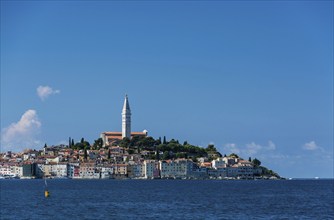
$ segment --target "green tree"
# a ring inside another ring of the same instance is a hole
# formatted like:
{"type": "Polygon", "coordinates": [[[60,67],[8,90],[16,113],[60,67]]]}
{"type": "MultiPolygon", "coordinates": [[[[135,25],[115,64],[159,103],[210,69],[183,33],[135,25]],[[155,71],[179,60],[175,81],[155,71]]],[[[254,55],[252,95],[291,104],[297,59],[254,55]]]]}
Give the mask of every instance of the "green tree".
{"type": "Polygon", "coordinates": [[[248,161],[251,162],[252,161],[251,158],[250,156],[248,161]]]}
{"type": "Polygon", "coordinates": [[[233,153],[228,156],[230,157],[239,158],[239,156],[237,154],[233,153]]]}
{"type": "Polygon", "coordinates": [[[73,147],[71,145],[71,137],[69,137],[69,148],[73,147]]]}
{"type": "Polygon", "coordinates": [[[84,148],[90,148],[91,146],[89,142],[87,141],[85,141],[81,144],[83,144],[84,148]]]}
{"type": "Polygon", "coordinates": [[[82,143],[83,145],[84,141],[84,137],[83,139],[82,137],[80,143],[82,143]]]}
{"type": "Polygon", "coordinates": [[[99,139],[94,140],[93,149],[98,149],[102,148],[103,142],[102,138],[97,138],[99,139]],[[102,140],[102,144],[101,142],[102,140]]]}
{"type": "Polygon", "coordinates": [[[71,144],[72,148],[73,147],[75,146],[74,141],[74,139],[72,139],[71,144]]]}
{"type": "Polygon", "coordinates": [[[163,140],[163,144],[167,144],[166,137],[164,136],[163,140]]]}
{"type": "Polygon", "coordinates": [[[175,153],[179,151],[178,148],[179,145],[175,142],[174,141],[170,141],[167,146],[168,146],[169,150],[170,150],[175,153]]]}
{"type": "Polygon", "coordinates": [[[187,154],[182,152],[177,152],[179,153],[176,153],[175,157],[176,155],[176,158],[187,158],[187,154]]]}
{"type": "Polygon", "coordinates": [[[162,156],[162,160],[166,160],[170,159],[170,156],[168,151],[165,151],[162,156]]]}
{"type": "Polygon", "coordinates": [[[74,146],[74,149],[83,150],[85,148],[84,144],[80,143],[76,143],[74,146]]]}
{"type": "Polygon", "coordinates": [[[151,150],[155,149],[154,148],[155,143],[156,145],[156,141],[151,137],[146,137],[140,141],[139,146],[145,147],[151,150]]]}
{"type": "Polygon", "coordinates": [[[278,174],[272,170],[269,170],[268,168],[261,166],[260,167],[262,170],[262,175],[269,176],[274,176],[278,178],[282,178],[278,175],[280,174],[278,174]]]}
{"type": "Polygon", "coordinates": [[[214,146],[213,144],[209,144],[207,148],[206,149],[207,152],[212,151],[217,152],[217,150],[214,146]]]}
{"type": "Polygon", "coordinates": [[[130,139],[126,137],[125,137],[120,141],[119,145],[120,147],[127,148],[130,146],[130,139]]]}
{"type": "Polygon", "coordinates": [[[102,148],[103,144],[103,139],[102,138],[98,138],[98,144],[99,148],[102,148]]]}
{"type": "Polygon", "coordinates": [[[156,146],[161,144],[162,142],[161,141],[161,137],[158,138],[160,139],[155,140],[154,146],[155,145],[156,146]]]}
{"type": "Polygon", "coordinates": [[[252,160],[252,163],[255,165],[253,166],[259,167],[261,165],[261,161],[256,158],[252,160]]]}
{"type": "Polygon", "coordinates": [[[88,155],[87,150],[88,149],[84,149],[84,159],[87,160],[87,155],[88,157],[87,153],[88,155]]]}
{"type": "Polygon", "coordinates": [[[44,148],[47,148],[47,144],[45,142],[44,148]]]}
{"type": "Polygon", "coordinates": [[[188,143],[187,141],[186,141],[185,140],[183,144],[184,146],[189,144],[188,143]]]}
{"type": "Polygon", "coordinates": [[[131,138],[129,147],[134,147],[138,146],[142,144],[142,141],[145,137],[137,135],[135,136],[134,136],[131,138]]]}
{"type": "Polygon", "coordinates": [[[160,160],[160,153],[157,147],[156,148],[156,159],[159,160],[160,160]]]}

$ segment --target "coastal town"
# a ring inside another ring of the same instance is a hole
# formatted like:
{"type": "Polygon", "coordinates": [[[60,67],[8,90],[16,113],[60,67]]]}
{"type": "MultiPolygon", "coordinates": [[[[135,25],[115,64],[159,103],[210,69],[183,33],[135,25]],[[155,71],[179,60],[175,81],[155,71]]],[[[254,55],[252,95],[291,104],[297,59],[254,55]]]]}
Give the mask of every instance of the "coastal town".
{"type": "Polygon", "coordinates": [[[131,132],[131,111],[127,95],[124,101],[122,112],[122,132],[101,132],[100,137],[91,144],[83,138],[77,143],[70,137],[68,145],[47,146],[47,143],[42,150],[28,149],[18,153],[9,151],[0,153],[0,178],[4,179],[19,178],[23,179],[46,178],[96,179],[282,179],[278,174],[262,166],[260,161],[256,158],[247,160],[242,158],[235,154],[225,155],[223,156],[213,145],[209,145],[205,148],[191,145],[186,141],[181,145],[178,140],[171,139],[167,141],[166,137],[155,139],[149,136],[147,130],[140,132],[131,132]]]}

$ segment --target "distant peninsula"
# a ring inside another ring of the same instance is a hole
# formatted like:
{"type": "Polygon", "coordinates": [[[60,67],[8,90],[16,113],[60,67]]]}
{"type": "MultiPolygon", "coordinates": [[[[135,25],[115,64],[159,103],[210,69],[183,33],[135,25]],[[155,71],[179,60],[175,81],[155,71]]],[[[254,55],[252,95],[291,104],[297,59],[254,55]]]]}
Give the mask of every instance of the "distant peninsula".
{"type": "Polygon", "coordinates": [[[91,144],[83,138],[79,142],[75,142],[71,137],[68,145],[48,146],[45,144],[43,149],[39,150],[28,149],[23,152],[8,152],[0,153],[0,178],[20,178],[24,179],[35,178],[60,178],[83,179],[224,179],[228,180],[233,179],[282,179],[277,173],[261,165],[261,161],[255,158],[246,160],[233,153],[229,155],[223,155],[211,144],[204,148],[192,145],[185,141],[182,145],[178,140],[172,139],[167,142],[166,137],[156,139],[141,135],[131,137],[131,139],[126,137],[120,140],[115,140],[108,146],[104,145],[102,138],[98,138],[91,144]]]}

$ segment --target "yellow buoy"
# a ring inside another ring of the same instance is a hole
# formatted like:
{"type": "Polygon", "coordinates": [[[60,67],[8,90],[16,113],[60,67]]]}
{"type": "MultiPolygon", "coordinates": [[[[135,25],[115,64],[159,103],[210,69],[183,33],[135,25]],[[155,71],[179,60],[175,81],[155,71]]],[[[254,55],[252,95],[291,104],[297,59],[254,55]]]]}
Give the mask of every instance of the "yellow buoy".
{"type": "Polygon", "coordinates": [[[46,198],[50,196],[49,191],[47,190],[45,190],[45,196],[46,198]]]}

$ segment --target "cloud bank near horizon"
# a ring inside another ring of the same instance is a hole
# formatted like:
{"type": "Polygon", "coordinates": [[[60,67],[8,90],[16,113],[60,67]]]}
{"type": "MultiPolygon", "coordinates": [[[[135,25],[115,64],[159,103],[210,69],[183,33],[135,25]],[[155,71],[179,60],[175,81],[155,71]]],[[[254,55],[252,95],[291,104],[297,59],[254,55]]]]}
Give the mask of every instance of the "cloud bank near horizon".
{"type": "Polygon", "coordinates": [[[238,147],[237,144],[233,143],[224,144],[226,145],[223,147],[224,151],[231,153],[233,153],[250,156],[254,156],[258,154],[270,151],[275,151],[276,149],[276,145],[270,140],[269,139],[268,144],[265,145],[261,145],[254,142],[247,144],[243,147],[238,147]]]}
{"type": "Polygon", "coordinates": [[[37,90],[37,94],[42,101],[44,101],[51,95],[52,95],[60,93],[60,90],[56,90],[48,86],[38,86],[37,90]]]}
{"type": "Polygon", "coordinates": [[[305,143],[302,148],[305,150],[313,151],[316,150],[323,149],[319,147],[315,142],[316,141],[311,141],[306,143],[305,143]]]}
{"type": "Polygon", "coordinates": [[[27,148],[32,148],[41,143],[37,138],[37,136],[40,132],[42,124],[38,117],[36,110],[29,109],[21,116],[20,120],[11,124],[7,128],[2,129],[1,134],[1,152],[12,150],[17,151],[21,151],[27,148]]]}

